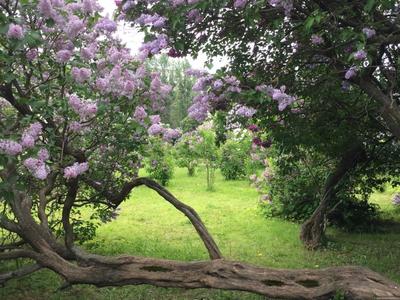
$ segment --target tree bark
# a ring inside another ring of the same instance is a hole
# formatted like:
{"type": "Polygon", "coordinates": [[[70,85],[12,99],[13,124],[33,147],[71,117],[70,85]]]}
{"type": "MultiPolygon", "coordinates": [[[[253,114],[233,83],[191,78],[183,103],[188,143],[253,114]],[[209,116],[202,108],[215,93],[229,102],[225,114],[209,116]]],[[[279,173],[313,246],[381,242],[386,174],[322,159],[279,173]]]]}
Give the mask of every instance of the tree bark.
{"type": "Polygon", "coordinates": [[[220,259],[211,261],[193,262],[185,262],[128,256],[108,257],[78,253],[78,265],[67,262],[56,255],[47,255],[41,260],[43,265],[52,269],[64,277],[69,284],[92,284],[98,287],[149,284],[160,287],[174,287],[190,289],[199,288],[208,288],[244,291],[260,294],[270,298],[285,299],[331,299],[338,292],[344,293],[346,299],[400,299],[400,287],[382,276],[365,268],[359,267],[339,267],[316,270],[308,269],[297,270],[265,268],[257,267],[237,262],[220,259]]]}
{"type": "Polygon", "coordinates": [[[301,240],[307,248],[313,250],[321,246],[326,240],[324,232],[325,230],[324,225],[326,216],[334,198],[337,190],[336,189],[337,186],[343,178],[351,169],[355,168],[357,164],[365,159],[365,154],[362,144],[356,143],[349,148],[349,149],[343,156],[336,168],[328,177],[325,184],[322,198],[319,205],[311,216],[302,226],[300,234],[300,238],[301,240]]]}

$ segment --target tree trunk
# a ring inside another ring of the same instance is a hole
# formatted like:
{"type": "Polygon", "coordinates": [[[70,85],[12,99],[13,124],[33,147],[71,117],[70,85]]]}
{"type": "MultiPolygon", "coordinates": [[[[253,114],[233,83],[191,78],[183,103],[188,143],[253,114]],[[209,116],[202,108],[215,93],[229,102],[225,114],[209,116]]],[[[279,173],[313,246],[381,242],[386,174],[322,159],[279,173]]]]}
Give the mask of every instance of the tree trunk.
{"type": "Polygon", "coordinates": [[[320,203],[312,215],[302,226],[300,234],[300,238],[301,240],[307,248],[312,250],[321,246],[326,240],[324,232],[325,232],[325,219],[336,193],[336,188],[340,182],[350,170],[355,168],[358,163],[366,159],[364,150],[362,144],[356,143],[351,146],[347,152],[343,155],[341,160],[334,171],[327,178],[324,188],[324,192],[320,203]]]}
{"type": "Polygon", "coordinates": [[[64,277],[69,284],[92,284],[99,287],[149,284],[160,287],[170,287],[191,289],[200,288],[210,288],[226,290],[234,290],[251,292],[275,299],[331,299],[339,292],[344,294],[346,299],[400,299],[400,287],[391,281],[376,273],[361,267],[339,267],[323,269],[303,269],[299,270],[264,268],[222,259],[197,262],[185,262],[128,256],[112,257],[107,257],[77,253],[78,265],[70,263],[57,256],[50,253],[39,259],[41,264],[53,270],[64,277]]]}

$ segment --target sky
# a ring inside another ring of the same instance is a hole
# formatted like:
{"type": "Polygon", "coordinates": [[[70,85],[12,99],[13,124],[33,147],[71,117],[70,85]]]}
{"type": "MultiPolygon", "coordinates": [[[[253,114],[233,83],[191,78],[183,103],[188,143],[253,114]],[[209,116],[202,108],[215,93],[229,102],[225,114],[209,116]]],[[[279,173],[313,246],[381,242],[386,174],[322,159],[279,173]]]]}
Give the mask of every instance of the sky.
{"type": "MultiPolygon", "coordinates": [[[[131,49],[132,53],[137,53],[139,48],[143,42],[144,34],[131,27],[130,25],[119,22],[118,25],[117,35],[126,45],[127,47],[131,49]]],[[[103,15],[112,18],[113,14],[117,7],[116,6],[114,0],[98,0],[98,3],[104,8],[103,15]]],[[[193,68],[198,69],[206,69],[205,65],[206,59],[206,55],[203,53],[199,53],[198,57],[195,59],[189,56],[188,59],[193,68]]],[[[213,60],[213,67],[208,71],[215,72],[219,68],[227,64],[227,59],[223,57],[220,57],[213,60]]]]}

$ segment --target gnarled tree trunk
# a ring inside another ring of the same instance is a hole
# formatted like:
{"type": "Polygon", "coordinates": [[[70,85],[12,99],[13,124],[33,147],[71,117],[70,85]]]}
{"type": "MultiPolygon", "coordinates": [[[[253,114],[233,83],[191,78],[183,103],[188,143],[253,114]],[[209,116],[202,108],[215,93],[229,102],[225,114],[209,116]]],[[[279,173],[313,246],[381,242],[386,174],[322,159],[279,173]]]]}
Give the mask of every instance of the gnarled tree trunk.
{"type": "Polygon", "coordinates": [[[320,203],[312,215],[302,226],[300,234],[300,238],[306,247],[310,249],[315,249],[322,245],[325,241],[324,226],[326,217],[329,210],[334,204],[332,202],[335,197],[336,191],[337,193],[336,187],[349,171],[355,168],[357,164],[366,158],[362,144],[356,143],[350,147],[348,151],[344,155],[334,171],[329,175],[326,181],[322,198],[320,203]]]}

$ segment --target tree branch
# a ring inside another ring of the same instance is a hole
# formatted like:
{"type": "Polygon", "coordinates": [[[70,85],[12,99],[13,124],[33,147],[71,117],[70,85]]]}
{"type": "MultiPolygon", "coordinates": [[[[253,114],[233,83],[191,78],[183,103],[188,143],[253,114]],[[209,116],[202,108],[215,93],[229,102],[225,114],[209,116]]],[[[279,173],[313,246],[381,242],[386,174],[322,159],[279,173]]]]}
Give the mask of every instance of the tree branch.
{"type": "Polygon", "coordinates": [[[116,207],[127,197],[132,189],[139,186],[144,185],[158,193],[162,197],[171,204],[188,218],[196,230],[208,251],[209,255],[211,259],[218,259],[222,257],[222,255],[218,247],[199,216],[193,208],[183,203],[177,199],[166,189],[155,181],[148,178],[142,178],[136,178],[130,182],[125,184],[121,190],[121,192],[117,194],[112,193],[103,190],[103,185],[100,183],[86,178],[85,180],[88,185],[100,192],[116,207]]]}
{"type": "Polygon", "coordinates": [[[25,276],[33,273],[43,268],[39,265],[37,264],[34,264],[30,265],[24,266],[16,270],[11,271],[3,273],[0,273],[0,285],[4,285],[7,281],[25,276]]]}

